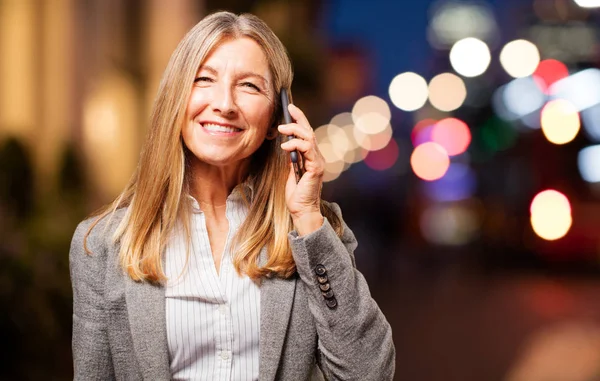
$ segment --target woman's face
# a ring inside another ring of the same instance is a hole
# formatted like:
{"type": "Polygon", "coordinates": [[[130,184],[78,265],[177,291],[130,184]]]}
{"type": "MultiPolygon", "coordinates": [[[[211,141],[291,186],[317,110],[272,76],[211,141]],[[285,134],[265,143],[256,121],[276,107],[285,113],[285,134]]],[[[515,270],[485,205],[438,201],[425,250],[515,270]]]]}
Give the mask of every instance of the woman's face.
{"type": "Polygon", "coordinates": [[[236,166],[242,163],[258,149],[265,139],[274,110],[274,98],[271,72],[265,55],[262,49],[254,40],[246,37],[226,40],[219,44],[209,55],[198,71],[186,111],[186,120],[182,129],[182,135],[185,145],[199,161],[216,166],[236,166]]]}

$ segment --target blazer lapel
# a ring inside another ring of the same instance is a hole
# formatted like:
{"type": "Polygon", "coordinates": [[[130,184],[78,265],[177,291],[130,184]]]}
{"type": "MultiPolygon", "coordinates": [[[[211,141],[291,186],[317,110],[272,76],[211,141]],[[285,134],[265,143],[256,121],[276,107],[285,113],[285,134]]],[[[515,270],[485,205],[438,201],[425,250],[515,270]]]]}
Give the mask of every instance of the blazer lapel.
{"type": "MultiPolygon", "coordinates": [[[[296,285],[296,276],[289,279],[271,278],[263,278],[261,286],[261,302],[259,360],[259,379],[262,381],[269,381],[274,380],[279,364],[293,303],[296,285]]],[[[264,249],[261,258],[261,262],[266,263],[266,252],[264,249]]]]}
{"type": "Polygon", "coordinates": [[[170,380],[170,372],[166,331],[165,292],[164,287],[153,285],[149,283],[135,282],[126,276],[126,301],[135,354],[144,379],[151,380],[170,380]]]}

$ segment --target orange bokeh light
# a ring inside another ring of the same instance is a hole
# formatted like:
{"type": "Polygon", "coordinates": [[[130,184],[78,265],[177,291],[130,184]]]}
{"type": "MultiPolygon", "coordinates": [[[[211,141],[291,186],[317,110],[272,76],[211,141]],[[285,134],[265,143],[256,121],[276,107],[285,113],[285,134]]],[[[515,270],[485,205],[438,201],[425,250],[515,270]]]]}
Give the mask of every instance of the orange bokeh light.
{"type": "Polygon", "coordinates": [[[442,146],[434,142],[428,142],[420,145],[415,148],[411,156],[410,161],[413,172],[420,178],[427,181],[431,181],[439,179],[444,176],[448,169],[450,164],[450,160],[447,152],[442,146]]]}
{"type": "Polygon", "coordinates": [[[471,133],[467,124],[460,120],[455,118],[447,118],[441,120],[435,124],[432,133],[432,141],[444,147],[449,156],[454,156],[464,153],[467,149],[471,141],[471,133]]]}

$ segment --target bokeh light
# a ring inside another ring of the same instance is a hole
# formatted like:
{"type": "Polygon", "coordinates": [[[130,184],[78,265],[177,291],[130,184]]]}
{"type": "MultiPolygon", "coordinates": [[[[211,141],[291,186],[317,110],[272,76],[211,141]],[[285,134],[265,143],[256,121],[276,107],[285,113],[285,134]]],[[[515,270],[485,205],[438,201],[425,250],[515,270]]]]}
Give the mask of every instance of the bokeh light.
{"type": "Polygon", "coordinates": [[[337,126],[342,127],[349,125],[353,125],[354,121],[353,123],[352,114],[349,112],[343,112],[336,115],[330,120],[329,124],[332,124],[337,126]]]}
{"type": "Polygon", "coordinates": [[[568,198],[563,194],[555,190],[546,190],[537,194],[534,198],[530,206],[531,224],[534,231],[538,236],[546,240],[556,240],[565,236],[569,230],[572,224],[571,207],[568,198]]]}
{"type": "Polygon", "coordinates": [[[389,86],[389,95],[392,102],[396,107],[404,111],[414,111],[422,107],[428,99],[428,88],[427,83],[423,77],[413,72],[405,72],[394,77],[389,86]]]}
{"type": "Polygon", "coordinates": [[[451,73],[443,73],[431,79],[429,86],[429,100],[432,105],[439,110],[447,112],[458,109],[464,102],[467,96],[467,90],[464,81],[459,77],[451,73]]]}
{"type": "Polygon", "coordinates": [[[550,86],[562,79],[568,77],[569,73],[566,65],[559,61],[554,59],[548,59],[540,62],[538,66],[533,74],[534,79],[536,83],[544,93],[547,93],[550,86]]]}
{"type": "Polygon", "coordinates": [[[345,163],[343,160],[339,159],[334,147],[334,146],[327,136],[318,143],[319,149],[325,160],[325,165],[323,181],[327,182],[332,181],[338,178],[345,168],[345,163]]]}
{"type": "Polygon", "coordinates": [[[445,49],[451,46],[458,40],[469,37],[475,37],[488,42],[495,42],[498,37],[498,27],[492,9],[485,3],[445,1],[440,3],[433,9],[433,13],[428,30],[428,41],[436,48],[445,49]]]}
{"type": "Polygon", "coordinates": [[[505,109],[511,114],[519,118],[521,118],[538,110],[543,106],[546,100],[546,96],[539,88],[532,77],[525,77],[523,78],[514,79],[505,86],[497,90],[501,92],[502,96],[501,100],[505,109]]]}
{"type": "Polygon", "coordinates": [[[581,175],[583,179],[587,182],[592,183],[596,183],[600,182],[600,145],[595,145],[584,148],[579,152],[578,157],[578,168],[581,175]]]}
{"type": "Polygon", "coordinates": [[[570,102],[558,99],[548,102],[541,111],[541,127],[545,136],[550,142],[558,145],[567,143],[573,140],[577,134],[580,128],[580,121],[578,112],[570,102]]]}
{"type": "Polygon", "coordinates": [[[505,45],[501,51],[500,56],[500,63],[509,75],[515,78],[519,78],[528,76],[534,73],[540,61],[540,55],[538,49],[534,44],[526,40],[520,39],[509,42],[505,45]]]}
{"type": "Polygon", "coordinates": [[[481,146],[485,151],[493,153],[507,149],[513,146],[518,136],[518,131],[511,125],[501,120],[500,118],[494,116],[489,119],[477,130],[481,146]]]}
{"type": "Polygon", "coordinates": [[[466,244],[473,240],[477,235],[480,225],[480,220],[474,208],[465,205],[455,204],[434,204],[426,209],[421,216],[420,222],[420,226],[423,237],[428,241],[435,244],[456,246],[466,244]]]}
{"type": "Polygon", "coordinates": [[[354,129],[353,133],[354,138],[358,145],[365,150],[370,151],[376,151],[386,147],[392,137],[393,132],[391,127],[392,126],[388,124],[384,130],[376,134],[372,135],[366,134],[358,129],[354,129]]]}
{"type": "Polygon", "coordinates": [[[371,95],[359,99],[355,104],[352,110],[352,119],[356,128],[367,134],[376,134],[386,129],[390,122],[391,116],[391,111],[389,106],[386,101],[376,96],[371,95]]]}
{"type": "Polygon", "coordinates": [[[440,145],[445,149],[449,156],[454,156],[464,153],[468,147],[471,141],[471,133],[465,122],[455,118],[447,118],[442,120],[441,120],[434,125],[431,135],[432,140],[440,145]]]}
{"type": "Polygon", "coordinates": [[[351,142],[347,135],[345,130],[336,125],[330,124],[326,127],[327,131],[327,135],[332,145],[332,152],[338,160],[343,160],[348,151],[352,149],[351,142]]]}
{"type": "Polygon", "coordinates": [[[485,42],[475,38],[470,37],[461,40],[454,44],[450,52],[450,61],[453,68],[456,72],[466,77],[475,77],[484,73],[490,65],[491,59],[490,51],[485,42]]]}
{"type": "Polygon", "coordinates": [[[577,5],[584,8],[595,8],[600,7],[600,0],[574,0],[577,5]]]}
{"type": "Polygon", "coordinates": [[[358,143],[355,138],[355,134],[356,128],[352,125],[347,125],[342,128],[345,133],[348,140],[349,148],[345,155],[343,159],[346,164],[353,164],[361,161],[365,158],[368,151],[361,147],[358,143]]]}
{"type": "Polygon", "coordinates": [[[581,112],[581,117],[585,131],[588,137],[592,140],[597,142],[600,141],[600,104],[591,107],[586,109],[581,112]]]}
{"type": "Polygon", "coordinates": [[[416,176],[424,180],[429,181],[437,180],[444,176],[448,169],[450,164],[450,159],[445,149],[439,144],[432,142],[427,142],[416,147],[413,152],[410,159],[411,166],[416,176]]]}
{"type": "Polygon", "coordinates": [[[427,118],[417,122],[413,128],[411,132],[411,140],[414,147],[424,143],[432,141],[431,135],[433,130],[433,126],[437,123],[437,120],[429,118],[427,118]]]}
{"type": "Polygon", "coordinates": [[[563,99],[569,101],[576,107],[577,111],[581,111],[590,107],[600,104],[600,73],[600,69],[591,68],[576,73],[556,82],[550,87],[549,92],[552,98],[563,99]]]}
{"type": "Polygon", "coordinates": [[[473,170],[467,164],[461,163],[451,163],[446,174],[441,178],[437,180],[423,183],[423,188],[427,196],[434,201],[443,202],[459,201],[470,198],[474,194],[476,185],[476,176],[473,170]]]}
{"type": "Polygon", "coordinates": [[[381,149],[376,151],[372,151],[368,153],[364,160],[365,164],[372,169],[380,171],[388,169],[392,167],[396,162],[398,158],[399,154],[399,148],[397,142],[391,138],[387,146],[381,149]]]}

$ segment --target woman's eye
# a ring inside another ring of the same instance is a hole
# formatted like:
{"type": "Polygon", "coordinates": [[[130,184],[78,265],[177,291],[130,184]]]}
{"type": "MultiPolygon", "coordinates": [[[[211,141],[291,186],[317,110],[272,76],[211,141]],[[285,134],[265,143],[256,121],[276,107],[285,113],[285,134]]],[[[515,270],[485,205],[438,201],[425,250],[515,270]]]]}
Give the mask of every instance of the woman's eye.
{"type": "Polygon", "coordinates": [[[245,82],[241,84],[243,85],[242,86],[251,88],[252,89],[260,92],[261,91],[260,88],[256,85],[250,82],[245,82]]]}
{"type": "Polygon", "coordinates": [[[205,82],[212,82],[212,79],[208,77],[197,77],[194,81],[194,83],[205,82]]]}

